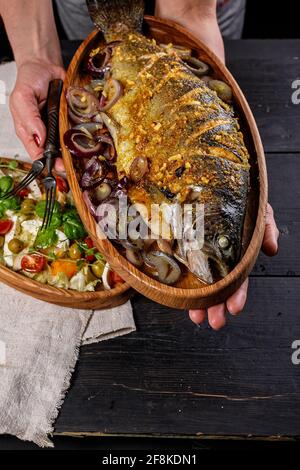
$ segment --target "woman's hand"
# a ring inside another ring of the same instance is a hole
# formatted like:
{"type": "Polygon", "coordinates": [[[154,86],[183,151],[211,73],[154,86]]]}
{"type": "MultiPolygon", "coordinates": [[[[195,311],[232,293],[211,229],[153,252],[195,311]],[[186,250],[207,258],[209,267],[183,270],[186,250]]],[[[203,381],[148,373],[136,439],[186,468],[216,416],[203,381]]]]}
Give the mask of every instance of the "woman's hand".
{"type": "Polygon", "coordinates": [[[225,62],[224,47],[223,41],[217,20],[216,7],[216,0],[157,0],[156,2],[155,15],[161,18],[174,21],[187,29],[213,51],[222,62],[225,62]]]}
{"type": "MultiPolygon", "coordinates": [[[[226,312],[228,311],[230,314],[235,315],[239,314],[243,309],[247,300],[248,278],[237,291],[232,296],[227,299],[226,303],[219,304],[211,307],[206,310],[204,309],[200,309],[190,310],[189,313],[190,319],[197,324],[201,324],[208,316],[208,322],[213,329],[217,330],[223,327],[226,322],[226,312]]],[[[262,247],[264,253],[269,256],[273,256],[277,254],[278,248],[278,242],[279,232],[275,221],[272,207],[268,203],[266,215],[266,225],[262,247]]]]}
{"type": "MultiPolygon", "coordinates": [[[[45,62],[40,61],[36,62],[23,62],[18,68],[17,78],[15,87],[10,97],[10,108],[14,121],[16,133],[22,142],[31,158],[36,159],[40,157],[44,150],[43,146],[46,138],[46,128],[42,121],[40,112],[46,101],[49,84],[52,79],[59,78],[64,79],[65,72],[62,67],[45,62]]],[[[57,162],[58,170],[62,165],[62,163],[57,162]]]]}

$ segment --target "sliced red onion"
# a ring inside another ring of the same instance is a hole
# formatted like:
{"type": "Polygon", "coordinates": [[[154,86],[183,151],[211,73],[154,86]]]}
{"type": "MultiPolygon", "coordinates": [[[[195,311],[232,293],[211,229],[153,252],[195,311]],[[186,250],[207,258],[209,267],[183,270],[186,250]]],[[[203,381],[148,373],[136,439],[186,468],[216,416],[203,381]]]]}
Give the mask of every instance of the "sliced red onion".
{"type": "Polygon", "coordinates": [[[103,103],[102,98],[104,95],[101,96],[100,101],[99,108],[100,106],[100,111],[106,111],[110,109],[119,99],[122,96],[123,92],[123,87],[121,83],[117,80],[115,79],[112,79],[108,80],[104,89],[104,92],[110,86],[114,87],[114,92],[112,98],[107,102],[106,100],[105,104],[103,103]]]}
{"type": "Polygon", "coordinates": [[[96,215],[96,209],[91,200],[89,196],[89,193],[86,189],[83,193],[83,199],[91,214],[91,215],[95,217],[96,215]]]}
{"type": "Polygon", "coordinates": [[[68,115],[71,121],[76,124],[85,123],[90,121],[90,119],[85,117],[81,117],[74,114],[70,108],[68,106],[68,115]]]}
{"type": "Polygon", "coordinates": [[[104,127],[103,126],[100,122],[87,122],[85,123],[81,123],[76,125],[73,129],[74,129],[87,133],[87,135],[90,134],[91,138],[100,130],[104,127]]]}
{"type": "Polygon", "coordinates": [[[158,239],[157,241],[157,245],[160,251],[169,255],[172,256],[173,252],[172,249],[171,242],[165,239],[158,239]]]}
{"type": "Polygon", "coordinates": [[[137,267],[141,267],[143,264],[143,260],[141,254],[137,251],[130,248],[127,248],[126,251],[126,256],[127,260],[137,267]]]}
{"type": "Polygon", "coordinates": [[[97,97],[93,94],[89,92],[85,89],[80,87],[69,87],[67,91],[66,98],[70,110],[72,114],[80,118],[90,119],[98,113],[99,109],[99,103],[97,97]]]}
{"type": "Polygon", "coordinates": [[[79,130],[75,129],[70,129],[65,133],[64,138],[64,143],[71,153],[77,157],[91,157],[96,155],[100,153],[102,148],[101,142],[96,142],[88,137],[85,133],[79,130]]]}
{"type": "Polygon", "coordinates": [[[100,51],[96,54],[92,56],[89,57],[86,66],[87,71],[93,76],[97,78],[101,77],[102,79],[104,76],[104,74],[110,70],[109,62],[112,54],[112,48],[110,47],[106,47],[100,51]]]}
{"type": "Polygon", "coordinates": [[[210,67],[204,62],[194,57],[184,58],[184,62],[188,69],[193,72],[196,76],[201,77],[206,75],[209,73],[210,67]]]}
{"type": "Polygon", "coordinates": [[[114,160],[116,156],[116,152],[114,144],[112,137],[106,134],[100,134],[96,137],[96,141],[99,142],[101,142],[109,145],[109,148],[104,151],[104,156],[109,160],[114,160]]]}
{"type": "Polygon", "coordinates": [[[99,161],[97,157],[95,155],[89,162],[86,166],[86,168],[82,176],[80,184],[83,189],[90,189],[96,187],[98,184],[102,182],[104,178],[106,173],[106,169],[103,164],[99,161]]]}
{"type": "Polygon", "coordinates": [[[106,113],[102,112],[100,114],[103,121],[103,122],[107,128],[115,144],[117,141],[117,133],[116,131],[117,125],[113,120],[113,119],[109,117],[106,113]]]}
{"type": "Polygon", "coordinates": [[[170,285],[175,283],[180,277],[181,271],[179,266],[173,258],[165,253],[158,251],[154,251],[147,253],[143,253],[143,258],[146,264],[153,268],[157,269],[157,275],[160,282],[170,285]]]}

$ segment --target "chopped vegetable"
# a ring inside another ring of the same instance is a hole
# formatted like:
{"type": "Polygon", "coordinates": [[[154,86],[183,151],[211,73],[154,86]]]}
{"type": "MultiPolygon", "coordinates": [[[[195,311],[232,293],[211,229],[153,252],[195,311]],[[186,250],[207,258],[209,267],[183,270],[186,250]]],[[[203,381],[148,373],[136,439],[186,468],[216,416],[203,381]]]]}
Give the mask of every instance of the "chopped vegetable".
{"type": "Polygon", "coordinates": [[[23,249],[24,247],[24,243],[19,239],[15,237],[11,240],[10,240],[8,244],[8,248],[12,253],[16,254],[20,253],[23,249]]]}
{"type": "Polygon", "coordinates": [[[9,176],[4,176],[0,178],[0,197],[3,196],[10,191],[13,187],[13,178],[9,176]]]}
{"type": "Polygon", "coordinates": [[[230,86],[226,83],[220,80],[214,80],[210,79],[208,82],[208,86],[213,90],[216,92],[220,99],[228,103],[232,102],[232,90],[230,86]]]}
{"type": "Polygon", "coordinates": [[[51,267],[51,272],[54,277],[60,273],[61,273],[65,274],[69,279],[73,277],[78,271],[78,269],[76,263],[70,260],[65,260],[59,259],[61,260],[56,260],[52,262],[51,267]]]}
{"type": "Polygon", "coordinates": [[[40,249],[44,249],[57,244],[58,240],[58,236],[56,233],[55,229],[51,227],[49,227],[49,228],[41,230],[38,233],[34,244],[35,248],[40,249]]]}
{"type": "Polygon", "coordinates": [[[71,240],[74,240],[82,238],[86,235],[86,232],[84,227],[82,223],[77,214],[76,215],[70,211],[68,213],[63,215],[63,230],[67,238],[71,240]]]}
{"type": "MultiPolygon", "coordinates": [[[[36,204],[35,211],[37,215],[41,218],[45,217],[44,216],[45,211],[46,207],[46,200],[41,200],[36,204]]],[[[56,214],[61,213],[61,205],[58,203],[60,202],[55,201],[54,207],[53,210],[53,214],[56,214]]]]}
{"type": "Polygon", "coordinates": [[[95,251],[94,244],[91,238],[90,237],[86,237],[84,241],[85,254],[85,258],[88,262],[92,263],[95,259],[95,251]]]}
{"type": "Polygon", "coordinates": [[[79,243],[73,243],[70,247],[68,253],[70,258],[74,260],[76,260],[81,259],[82,255],[81,249],[80,248],[78,244],[79,243]]]}
{"type": "Polygon", "coordinates": [[[27,197],[30,193],[30,190],[27,188],[22,188],[24,189],[20,189],[22,190],[18,192],[19,197],[23,199],[27,197]]]}
{"type": "Polygon", "coordinates": [[[38,253],[34,254],[27,255],[23,256],[22,260],[21,261],[21,269],[27,272],[32,273],[38,273],[42,271],[45,268],[46,264],[46,257],[38,253]]]}
{"type": "Polygon", "coordinates": [[[93,273],[97,278],[101,279],[104,269],[105,263],[104,263],[101,261],[96,261],[96,262],[92,264],[91,269],[93,273]]]}
{"type": "Polygon", "coordinates": [[[15,211],[19,209],[20,206],[19,199],[18,197],[13,196],[3,200],[0,199],[0,218],[2,218],[5,214],[7,210],[15,211]]]}
{"type": "Polygon", "coordinates": [[[69,189],[67,181],[63,178],[59,176],[56,176],[56,182],[58,191],[65,193],[68,193],[69,189]]]}
{"type": "Polygon", "coordinates": [[[1,220],[0,221],[0,235],[4,235],[9,232],[12,228],[13,226],[13,222],[9,219],[3,219],[1,220]]]}
{"type": "Polygon", "coordinates": [[[21,206],[21,213],[25,215],[32,215],[35,211],[35,202],[33,199],[29,198],[26,198],[22,201],[21,206]]]}

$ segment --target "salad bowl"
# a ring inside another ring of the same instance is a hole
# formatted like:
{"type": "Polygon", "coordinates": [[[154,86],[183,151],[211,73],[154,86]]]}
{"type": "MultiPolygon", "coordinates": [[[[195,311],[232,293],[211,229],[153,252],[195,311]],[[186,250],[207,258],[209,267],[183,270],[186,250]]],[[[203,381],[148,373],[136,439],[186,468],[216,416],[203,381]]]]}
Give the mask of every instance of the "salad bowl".
{"type": "MultiPolygon", "coordinates": [[[[79,265],[80,260],[66,259],[66,253],[62,261],[59,253],[55,259],[49,258],[47,269],[56,277],[52,285],[43,279],[43,271],[39,267],[39,263],[45,262],[46,255],[37,256],[33,250],[25,252],[24,256],[20,258],[20,265],[15,271],[16,265],[9,261],[11,257],[15,256],[16,264],[18,254],[14,255],[8,248],[11,241],[16,245],[16,240],[12,223],[18,222],[18,209],[8,206],[4,214],[0,201],[0,252],[1,256],[0,263],[0,281],[24,293],[40,300],[66,307],[80,309],[97,309],[110,308],[120,305],[128,300],[133,294],[132,289],[118,277],[118,281],[104,289],[100,278],[99,283],[94,275],[90,286],[100,284],[100,290],[83,290],[89,284],[83,282],[83,275],[76,285],[75,271],[73,278],[73,288],[63,288],[66,281],[66,276],[64,272],[59,280],[59,265],[69,268],[74,265],[76,271],[80,271],[74,264],[79,265]]],[[[0,158],[0,184],[3,177],[13,178],[17,175],[28,171],[31,165],[10,159],[0,158]]],[[[28,189],[29,194],[20,194],[19,203],[25,207],[23,202],[29,198],[35,199],[36,207],[43,202],[42,195],[39,201],[39,181],[33,183],[28,189]]],[[[31,234],[36,220],[31,216],[25,223],[28,230],[27,234],[23,228],[23,238],[31,234]]],[[[75,233],[71,234],[72,224],[70,222],[67,234],[72,238],[73,246],[76,244],[75,233]]],[[[61,185],[65,184],[63,179],[58,176],[61,185]]],[[[11,249],[16,252],[20,249],[17,246],[11,249]]],[[[88,251],[90,257],[95,255],[88,251]]],[[[68,253],[67,247],[62,248],[68,253]]],[[[67,238],[61,243],[66,243],[67,238]]],[[[1,186],[7,182],[4,180],[1,186]]],[[[86,250],[92,250],[88,246],[86,250]]],[[[106,271],[110,271],[106,266],[106,271]]]]}

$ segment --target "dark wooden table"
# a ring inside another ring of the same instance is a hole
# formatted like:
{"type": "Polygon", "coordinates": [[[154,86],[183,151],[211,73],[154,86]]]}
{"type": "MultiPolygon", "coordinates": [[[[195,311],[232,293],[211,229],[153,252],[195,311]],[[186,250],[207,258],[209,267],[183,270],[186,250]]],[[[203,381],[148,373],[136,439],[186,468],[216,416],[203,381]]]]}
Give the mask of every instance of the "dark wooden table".
{"type": "MultiPolygon", "coordinates": [[[[293,340],[300,340],[300,164],[300,105],[291,104],[292,82],[300,76],[300,40],[246,40],[228,42],[226,46],[228,66],[244,91],[257,120],[266,152],[270,187],[270,201],[273,205],[281,233],[280,252],[276,258],[270,259],[261,254],[251,276],[249,298],[243,314],[236,318],[228,317],[228,324],[221,332],[215,332],[206,324],[199,328],[191,323],[186,313],[163,307],[137,295],[132,302],[138,332],[98,344],[83,347],[70,390],[55,426],[56,435],[89,436],[117,435],[190,437],[194,439],[213,438],[227,438],[294,439],[300,436],[300,365],[293,365],[291,358],[293,340]]],[[[66,42],[62,48],[67,62],[78,44],[66,42]]]]}

